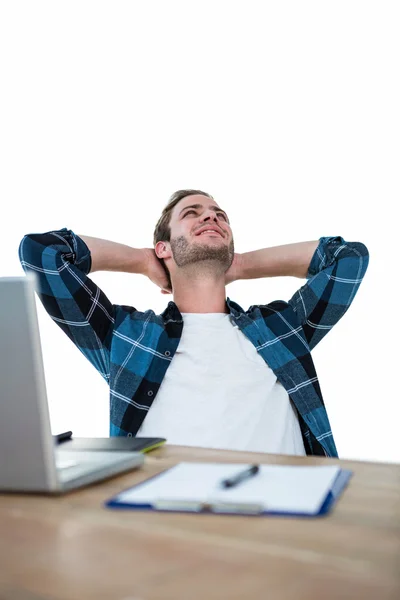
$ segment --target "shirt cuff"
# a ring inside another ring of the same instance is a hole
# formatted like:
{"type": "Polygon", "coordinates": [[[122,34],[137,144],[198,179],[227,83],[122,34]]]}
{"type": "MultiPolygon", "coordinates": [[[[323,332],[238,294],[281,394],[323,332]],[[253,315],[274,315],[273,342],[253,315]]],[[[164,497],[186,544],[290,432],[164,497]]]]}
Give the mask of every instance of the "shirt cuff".
{"type": "Polygon", "coordinates": [[[73,251],[72,255],[64,256],[67,260],[79,268],[84,274],[89,274],[91,269],[92,263],[90,250],[84,241],[76,234],[71,230],[66,229],[68,228],[64,228],[55,233],[63,237],[73,251]]]}
{"type": "Polygon", "coordinates": [[[311,260],[307,275],[307,279],[311,278],[335,262],[336,260],[335,254],[340,246],[346,244],[345,240],[340,236],[332,237],[321,237],[319,240],[319,244],[311,260]]]}

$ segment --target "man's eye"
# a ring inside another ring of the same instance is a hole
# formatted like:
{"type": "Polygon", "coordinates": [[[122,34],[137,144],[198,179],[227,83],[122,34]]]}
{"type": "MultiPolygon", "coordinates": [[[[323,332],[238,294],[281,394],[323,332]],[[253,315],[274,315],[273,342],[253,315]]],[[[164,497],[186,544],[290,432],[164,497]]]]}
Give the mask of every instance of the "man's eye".
{"type": "MultiPolygon", "coordinates": [[[[191,210],[184,214],[185,218],[188,214],[192,213],[196,214],[194,210],[191,210]]],[[[217,214],[222,216],[223,217],[226,222],[227,220],[227,218],[224,213],[217,213],[217,214]]]]}

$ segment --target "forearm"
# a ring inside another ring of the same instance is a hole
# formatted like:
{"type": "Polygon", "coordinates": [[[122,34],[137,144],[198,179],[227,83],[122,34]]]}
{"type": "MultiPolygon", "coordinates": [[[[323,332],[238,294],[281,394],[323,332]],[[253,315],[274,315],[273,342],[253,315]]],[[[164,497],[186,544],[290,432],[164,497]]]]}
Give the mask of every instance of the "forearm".
{"type": "Polygon", "coordinates": [[[145,274],[147,259],[144,249],[136,249],[126,245],[111,241],[87,236],[78,235],[86,244],[90,250],[92,263],[90,271],[92,273],[96,271],[112,271],[145,274]]]}
{"type": "Polygon", "coordinates": [[[269,277],[286,276],[290,276],[300,278],[306,278],[309,266],[312,258],[319,244],[319,240],[315,241],[302,242],[261,249],[240,254],[241,258],[240,279],[253,279],[269,277]]]}

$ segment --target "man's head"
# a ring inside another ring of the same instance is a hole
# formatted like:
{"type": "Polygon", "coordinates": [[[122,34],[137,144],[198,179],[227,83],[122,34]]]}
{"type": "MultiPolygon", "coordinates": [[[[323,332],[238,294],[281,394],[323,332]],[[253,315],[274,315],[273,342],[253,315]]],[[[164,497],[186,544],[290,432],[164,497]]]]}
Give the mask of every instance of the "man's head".
{"type": "Polygon", "coordinates": [[[155,252],[166,270],[170,283],[172,275],[189,264],[191,269],[201,268],[203,272],[209,270],[222,276],[231,266],[234,255],[234,241],[228,217],[224,211],[220,208],[211,195],[199,190],[188,189],[175,192],[164,209],[155,229],[153,240],[155,252]],[[216,228],[217,232],[199,235],[200,231],[216,228]]]}

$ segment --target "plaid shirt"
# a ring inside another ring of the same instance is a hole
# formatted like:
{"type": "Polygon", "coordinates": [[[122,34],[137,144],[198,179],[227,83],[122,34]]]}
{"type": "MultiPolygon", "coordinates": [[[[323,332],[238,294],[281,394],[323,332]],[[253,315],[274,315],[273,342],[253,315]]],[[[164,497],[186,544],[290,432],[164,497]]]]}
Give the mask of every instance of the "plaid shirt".
{"type": "MultiPolygon", "coordinates": [[[[162,314],[158,315],[151,310],[141,312],[130,306],[114,305],[87,275],[91,268],[91,254],[84,241],[70,230],[64,229],[40,234],[31,234],[24,237],[19,248],[19,258],[25,272],[35,271],[37,281],[37,293],[47,312],[108,383],[110,391],[110,436],[135,436],[155,398],[179,344],[184,322],[177,306],[172,300],[162,314]]],[[[314,365],[310,352],[346,312],[354,298],[367,269],[369,256],[366,245],[356,242],[346,242],[342,237],[322,237],[310,263],[306,282],[288,302],[280,300],[264,305],[252,305],[246,312],[235,302],[227,298],[227,305],[233,322],[251,342],[284,387],[297,410],[305,448],[308,455],[338,456],[314,365]]]]}

